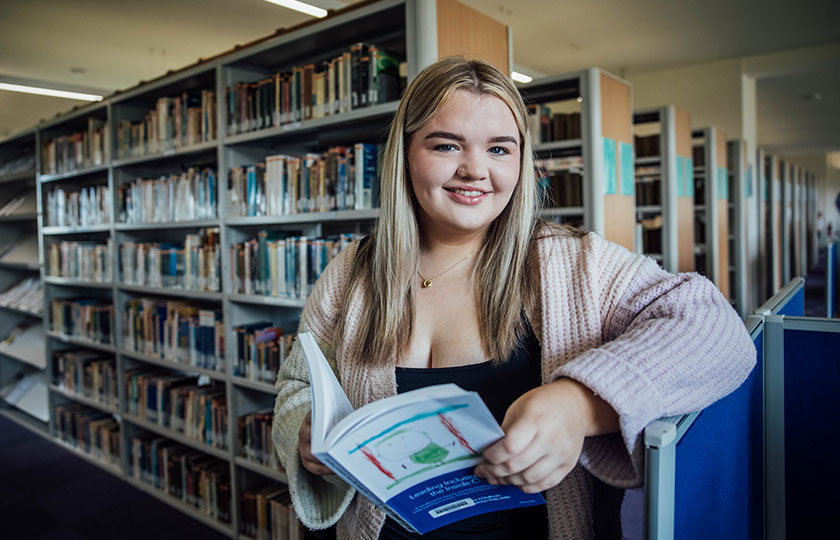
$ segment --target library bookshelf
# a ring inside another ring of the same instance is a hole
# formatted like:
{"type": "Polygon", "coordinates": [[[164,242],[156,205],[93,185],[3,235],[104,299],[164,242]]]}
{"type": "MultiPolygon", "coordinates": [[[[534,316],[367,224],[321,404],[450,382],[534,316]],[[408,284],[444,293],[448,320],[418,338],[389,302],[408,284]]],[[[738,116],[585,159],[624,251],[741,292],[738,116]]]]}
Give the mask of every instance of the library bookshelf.
{"type": "MultiPolygon", "coordinates": [[[[61,115],[12,140],[0,141],[0,167],[27,149],[31,166],[0,177],[0,181],[29,182],[38,205],[25,225],[37,233],[37,260],[8,272],[37,276],[43,282],[43,348],[38,354],[47,420],[34,421],[13,408],[2,411],[55,443],[234,539],[263,535],[243,505],[279,494],[287,478],[274,459],[270,433],[276,363],[284,353],[284,336],[294,335],[307,292],[336,245],[368,232],[376,219],[375,182],[363,166],[384,138],[398,102],[401,80],[387,69],[387,53],[404,62],[402,76],[409,79],[435,59],[457,53],[488,59],[506,72],[511,64],[508,28],[452,0],[382,0],[340,10],[319,21],[292,28],[61,115]],[[316,181],[307,194],[294,192],[304,206],[287,206],[292,174],[334,178],[325,166],[335,148],[346,149],[346,184],[327,194],[316,181]],[[258,192],[248,175],[279,155],[286,187],[282,193],[259,192],[261,199],[237,200],[231,171],[243,170],[246,194],[258,192]],[[148,467],[152,456],[214,492],[213,502],[198,500],[195,493],[182,493],[169,475],[164,481],[148,467]],[[285,273],[253,274],[240,266],[247,259],[291,271],[291,280],[278,279],[285,273]],[[272,259],[249,259],[242,254],[262,240],[272,259]],[[317,96],[310,111],[299,96],[317,96]],[[458,31],[468,23],[473,33],[458,31]]],[[[7,382],[15,364],[0,353],[0,382],[7,382]]],[[[599,80],[609,76],[593,70],[579,76],[599,80]]],[[[22,226],[0,218],[0,227],[22,226]]],[[[629,86],[624,91],[629,112],[629,86]]]]}

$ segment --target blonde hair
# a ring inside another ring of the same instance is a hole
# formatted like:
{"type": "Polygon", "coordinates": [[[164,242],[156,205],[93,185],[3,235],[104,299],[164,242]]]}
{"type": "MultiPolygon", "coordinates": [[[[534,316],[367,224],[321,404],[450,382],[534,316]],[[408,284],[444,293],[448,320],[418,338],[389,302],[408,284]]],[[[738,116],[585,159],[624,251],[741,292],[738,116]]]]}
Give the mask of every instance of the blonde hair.
{"type": "MultiPolygon", "coordinates": [[[[496,362],[505,362],[516,345],[524,329],[522,310],[535,301],[536,289],[530,270],[529,248],[534,234],[540,202],[540,194],[534,169],[531,138],[527,128],[527,110],[518,91],[509,78],[493,66],[482,61],[452,57],[441,60],[423,70],[406,89],[392,123],[386,145],[380,161],[381,205],[379,220],[372,237],[359,248],[342,310],[348,309],[349,300],[362,283],[367,295],[367,311],[360,325],[360,338],[364,351],[363,358],[373,366],[393,365],[410,345],[413,326],[414,300],[418,283],[417,274],[421,241],[417,219],[417,206],[408,173],[407,150],[411,138],[440,108],[455,91],[461,90],[494,96],[502,100],[511,111],[519,130],[521,156],[520,177],[507,206],[489,227],[474,267],[473,274],[481,340],[485,353],[496,362]]],[[[337,331],[336,344],[344,338],[346,315],[343,311],[337,331]]]]}

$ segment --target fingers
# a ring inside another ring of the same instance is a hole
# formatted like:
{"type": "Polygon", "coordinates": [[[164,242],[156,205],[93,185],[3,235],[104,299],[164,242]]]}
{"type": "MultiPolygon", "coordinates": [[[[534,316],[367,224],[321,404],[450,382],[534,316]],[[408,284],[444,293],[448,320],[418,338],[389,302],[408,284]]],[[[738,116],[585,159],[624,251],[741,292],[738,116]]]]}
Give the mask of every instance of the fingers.
{"type": "Polygon", "coordinates": [[[299,449],[301,462],[305,469],[311,473],[317,475],[333,474],[333,471],[327,467],[317,458],[311,452],[311,417],[309,412],[302,422],[299,431],[299,449]]]}

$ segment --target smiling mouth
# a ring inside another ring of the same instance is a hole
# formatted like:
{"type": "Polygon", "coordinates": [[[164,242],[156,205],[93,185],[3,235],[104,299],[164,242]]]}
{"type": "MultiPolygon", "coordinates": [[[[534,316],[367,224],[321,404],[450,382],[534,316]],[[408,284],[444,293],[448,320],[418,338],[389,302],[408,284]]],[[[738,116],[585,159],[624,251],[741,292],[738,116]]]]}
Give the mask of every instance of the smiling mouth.
{"type": "Polygon", "coordinates": [[[457,188],[452,188],[444,187],[445,190],[461,195],[468,197],[478,197],[487,194],[488,192],[481,191],[477,190],[472,190],[457,188]]]}

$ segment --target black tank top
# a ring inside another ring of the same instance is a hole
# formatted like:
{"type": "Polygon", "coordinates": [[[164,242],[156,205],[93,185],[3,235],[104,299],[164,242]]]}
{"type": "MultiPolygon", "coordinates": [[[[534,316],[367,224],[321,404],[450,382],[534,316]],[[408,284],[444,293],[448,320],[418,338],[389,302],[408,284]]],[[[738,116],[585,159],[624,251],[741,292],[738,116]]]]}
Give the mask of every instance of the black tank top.
{"type": "MultiPolygon", "coordinates": [[[[442,368],[396,368],[397,392],[401,393],[436,384],[454,383],[466,390],[478,392],[500,425],[508,408],[518,397],[541,384],[541,353],[539,344],[532,330],[527,326],[527,332],[504,364],[494,365],[490,361],[472,365],[442,368]]],[[[380,540],[455,540],[480,537],[484,540],[505,540],[515,538],[544,539],[548,537],[548,524],[545,505],[488,513],[468,518],[422,535],[410,533],[388,516],[379,536],[380,540]]]]}

